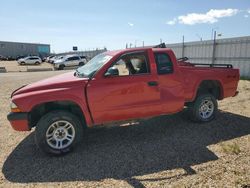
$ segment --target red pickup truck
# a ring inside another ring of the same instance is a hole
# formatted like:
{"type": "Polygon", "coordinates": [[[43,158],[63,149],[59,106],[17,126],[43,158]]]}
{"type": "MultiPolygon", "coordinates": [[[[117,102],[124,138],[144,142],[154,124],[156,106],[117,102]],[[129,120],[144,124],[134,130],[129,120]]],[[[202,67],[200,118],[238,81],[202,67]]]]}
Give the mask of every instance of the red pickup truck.
{"type": "Polygon", "coordinates": [[[172,50],[165,48],[136,48],[116,51],[109,51],[96,56],[85,65],[79,68],[74,72],[70,72],[21,87],[12,93],[11,110],[7,117],[14,129],[20,131],[28,131],[35,127],[35,139],[38,146],[44,151],[48,153],[61,154],[68,152],[84,137],[85,128],[109,124],[116,122],[147,118],[166,114],[170,114],[179,112],[185,108],[188,108],[189,118],[195,121],[206,122],[211,120],[215,117],[217,109],[217,100],[221,100],[225,98],[237,95],[237,87],[239,79],[239,70],[232,67],[232,65],[226,65],[192,64],[177,60],[172,50]]]}

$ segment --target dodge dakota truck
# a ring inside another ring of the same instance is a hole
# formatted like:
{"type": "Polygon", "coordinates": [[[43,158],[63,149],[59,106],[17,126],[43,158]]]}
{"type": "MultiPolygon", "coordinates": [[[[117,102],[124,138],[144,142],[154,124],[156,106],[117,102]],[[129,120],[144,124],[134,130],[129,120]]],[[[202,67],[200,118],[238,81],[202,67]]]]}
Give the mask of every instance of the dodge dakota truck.
{"type": "Polygon", "coordinates": [[[136,48],[114,51],[109,51],[98,55],[86,64],[75,71],[66,73],[31,84],[22,87],[14,91],[11,96],[11,111],[7,117],[14,129],[18,131],[28,131],[35,127],[35,139],[36,143],[41,150],[47,153],[60,155],[68,152],[78,144],[84,136],[87,128],[138,119],[145,119],[161,115],[177,113],[181,111],[185,108],[191,120],[198,122],[208,122],[215,118],[218,106],[216,100],[221,100],[227,97],[232,97],[238,95],[237,88],[239,77],[239,70],[234,68],[229,64],[194,64],[186,62],[185,59],[177,60],[172,50],[167,48],[136,48]]]}

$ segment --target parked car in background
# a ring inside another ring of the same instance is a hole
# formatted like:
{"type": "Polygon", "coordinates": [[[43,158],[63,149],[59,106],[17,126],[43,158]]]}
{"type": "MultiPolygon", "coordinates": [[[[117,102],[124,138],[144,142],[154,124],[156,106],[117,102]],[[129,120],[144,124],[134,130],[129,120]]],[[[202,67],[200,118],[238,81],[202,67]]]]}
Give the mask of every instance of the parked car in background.
{"type": "Polygon", "coordinates": [[[1,55],[0,56],[0,60],[4,60],[2,61],[7,60],[7,58],[1,55]]]}
{"type": "Polygon", "coordinates": [[[28,57],[23,55],[21,56],[17,56],[16,60],[19,61],[17,60],[22,59],[26,57],[28,57]]]}
{"type": "Polygon", "coordinates": [[[13,61],[17,59],[11,56],[7,56],[7,60],[9,61],[13,61]]]}
{"type": "Polygon", "coordinates": [[[42,61],[40,57],[36,56],[30,56],[23,58],[17,60],[19,61],[17,61],[19,65],[23,65],[27,64],[34,65],[38,65],[42,63],[42,61]]]}
{"type": "Polygon", "coordinates": [[[46,62],[51,63],[51,62],[55,56],[53,54],[52,56],[48,56],[46,60],[46,62]]]}
{"type": "Polygon", "coordinates": [[[80,57],[83,61],[85,65],[88,61],[90,59],[86,56],[81,56],[80,57]]]}
{"type": "Polygon", "coordinates": [[[63,70],[66,67],[78,66],[82,66],[85,65],[86,61],[83,59],[81,59],[81,57],[77,55],[72,55],[74,56],[64,56],[63,58],[55,60],[53,64],[55,69],[59,70],[63,70]]]}
{"type": "Polygon", "coordinates": [[[65,58],[65,56],[55,56],[51,62],[52,65],[55,61],[60,60],[65,58]]]}
{"type": "Polygon", "coordinates": [[[41,58],[42,62],[46,62],[47,57],[43,57],[41,58]]]}

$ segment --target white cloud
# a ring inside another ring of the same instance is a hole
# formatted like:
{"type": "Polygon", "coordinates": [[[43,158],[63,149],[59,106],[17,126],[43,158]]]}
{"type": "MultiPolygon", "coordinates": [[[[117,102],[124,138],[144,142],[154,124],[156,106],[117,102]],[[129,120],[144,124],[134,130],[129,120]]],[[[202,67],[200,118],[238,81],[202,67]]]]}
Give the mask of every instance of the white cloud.
{"type": "Polygon", "coordinates": [[[175,25],[177,21],[177,19],[175,17],[174,19],[167,22],[166,23],[166,24],[171,25],[175,25]]]}
{"type": "Polygon", "coordinates": [[[208,13],[203,14],[199,14],[195,13],[188,14],[184,16],[179,16],[178,18],[179,22],[185,24],[192,25],[200,23],[213,23],[218,22],[218,18],[227,17],[233,16],[233,15],[237,14],[238,10],[236,9],[222,9],[220,10],[212,9],[207,12],[208,13]]]}
{"type": "Polygon", "coordinates": [[[250,10],[246,11],[250,14],[250,10]]]}
{"type": "Polygon", "coordinates": [[[218,19],[224,17],[229,17],[237,14],[240,11],[237,9],[210,9],[209,11],[203,14],[199,13],[190,13],[186,15],[177,16],[179,17],[174,19],[167,22],[167,24],[172,25],[176,23],[178,20],[178,23],[183,24],[191,25],[203,23],[213,23],[218,22],[218,19]]]}
{"type": "Polygon", "coordinates": [[[250,16],[246,14],[246,15],[243,16],[246,18],[248,18],[250,16]]]}
{"type": "Polygon", "coordinates": [[[129,22],[128,21],[128,25],[131,27],[135,26],[134,25],[133,23],[129,22]]]}

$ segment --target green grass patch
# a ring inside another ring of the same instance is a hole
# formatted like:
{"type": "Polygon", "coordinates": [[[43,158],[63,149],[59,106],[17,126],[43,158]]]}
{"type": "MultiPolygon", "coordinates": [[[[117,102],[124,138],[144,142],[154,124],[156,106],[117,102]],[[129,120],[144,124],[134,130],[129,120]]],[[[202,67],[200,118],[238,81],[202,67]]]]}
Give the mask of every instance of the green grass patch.
{"type": "Polygon", "coordinates": [[[239,145],[235,143],[231,143],[233,144],[221,144],[222,149],[224,153],[233,154],[239,154],[241,151],[239,145]]]}

